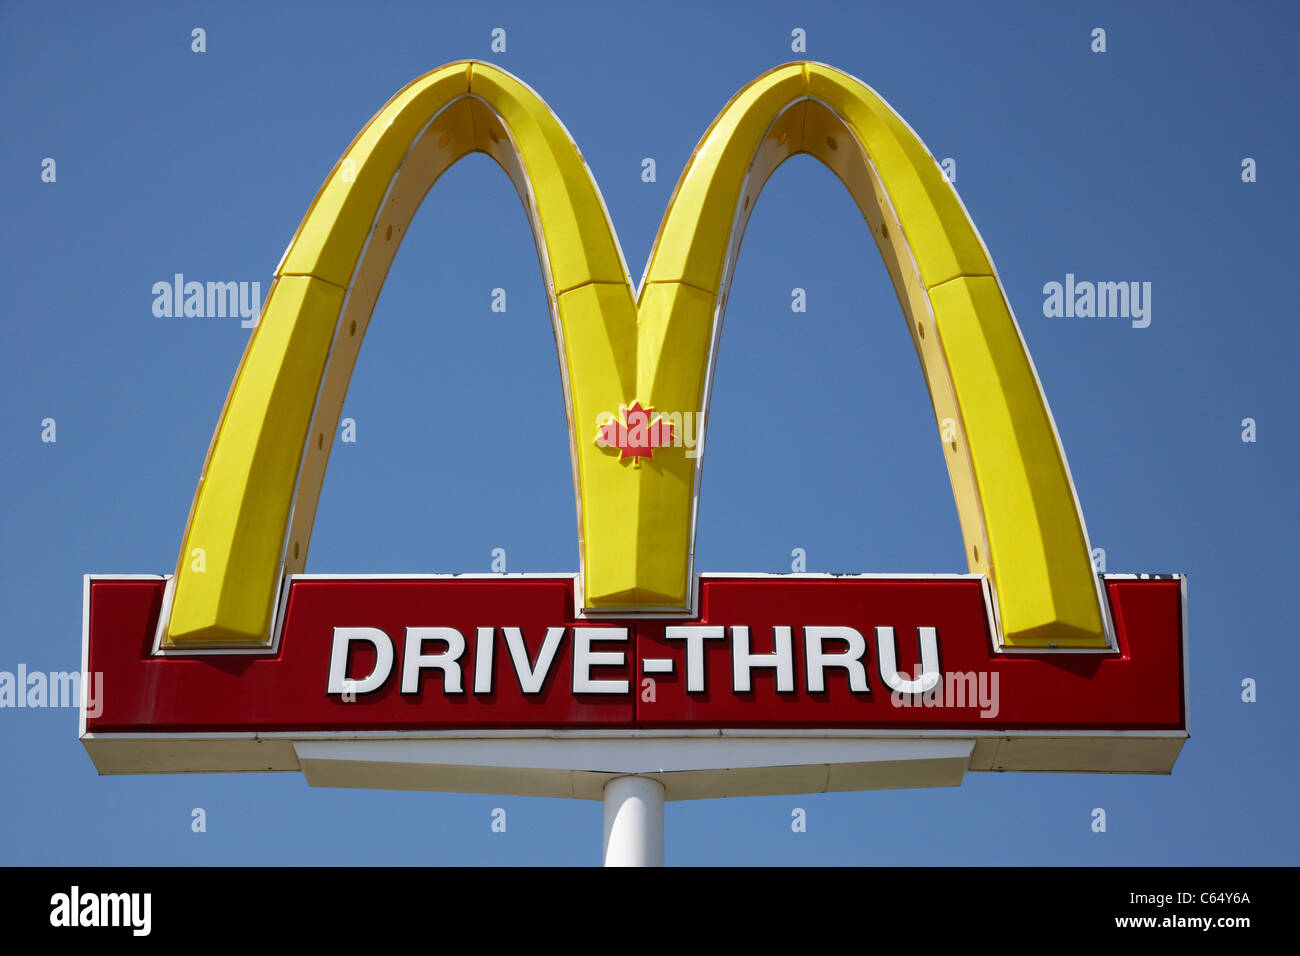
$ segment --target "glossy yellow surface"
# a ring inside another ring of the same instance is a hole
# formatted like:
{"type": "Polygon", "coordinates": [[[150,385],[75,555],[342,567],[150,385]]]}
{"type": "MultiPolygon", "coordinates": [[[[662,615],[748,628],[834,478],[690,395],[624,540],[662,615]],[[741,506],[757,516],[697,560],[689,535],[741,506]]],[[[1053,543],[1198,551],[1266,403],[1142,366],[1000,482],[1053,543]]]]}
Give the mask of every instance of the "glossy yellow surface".
{"type": "Polygon", "coordinates": [[[700,141],[669,203],[639,294],[631,285],[600,196],[579,151],[551,110],[521,81],[488,64],[467,61],[435,70],[401,90],[357,136],[317,196],[287,251],[218,423],[182,545],[166,642],[174,646],[256,646],[268,642],[281,575],[303,569],[324,468],[357,352],[395,251],[423,197],[441,173],[469,152],[487,152],[511,177],[536,233],[559,345],[575,474],[584,606],[593,614],[687,609],[692,575],[696,495],[702,461],[673,446],[634,466],[595,442],[598,420],[638,401],[663,413],[706,413],[716,344],[739,241],[763,183],[780,162],[802,151],[817,157],[842,179],[871,230],[896,287],[930,390],[940,431],[952,420],[945,449],[971,570],[990,575],[996,593],[1004,639],[1009,646],[1105,647],[1097,585],[1067,467],[1026,351],[978,234],[930,153],[890,107],[857,80],[822,64],[796,63],[770,71],[737,93],[700,141]],[[197,572],[189,555],[203,547],[207,566],[197,572]]]}

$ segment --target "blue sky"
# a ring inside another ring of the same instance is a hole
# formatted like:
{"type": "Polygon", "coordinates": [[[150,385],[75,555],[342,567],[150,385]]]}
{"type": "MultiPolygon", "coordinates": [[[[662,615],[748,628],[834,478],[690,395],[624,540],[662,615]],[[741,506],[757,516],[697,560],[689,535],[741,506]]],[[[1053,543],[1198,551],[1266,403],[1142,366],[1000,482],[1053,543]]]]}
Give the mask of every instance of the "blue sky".
{"type": "MultiPolygon", "coordinates": [[[[527,81],[562,118],[591,166],[636,280],[677,176],[708,124],[737,88],[791,58],[791,29],[807,30],[807,56],[855,74],[886,98],[938,156],[957,160],[956,186],[993,257],[1049,398],[1095,547],[1106,548],[1108,570],[1189,574],[1192,735],[1171,777],[969,774],[961,788],[689,802],[667,807],[669,864],[1293,864],[1298,862],[1295,559],[1294,279],[1298,10],[1286,4],[683,4],[0,4],[0,209],[6,345],[1,351],[0,670],[78,668],[84,572],[171,572],[206,447],[249,333],[236,319],[155,317],[151,286],[172,276],[270,283],[273,270],[317,188],[357,131],[408,80],[456,58],[486,58],[527,81]],[[1152,322],[1044,317],[1042,285],[1065,278],[1152,283],[1152,322]],[[790,832],[791,808],[808,810],[807,833],[790,832]],[[1092,807],[1107,809],[1107,833],[1090,831],[1092,807]],[[505,54],[488,49],[494,27],[508,31],[505,54]],[[1090,52],[1093,28],[1106,29],[1107,52],[1090,52]],[[207,52],[191,52],[192,28],[206,29],[207,52]],[[640,180],[645,156],[656,158],[658,182],[640,180]],[[1258,702],[1240,700],[1245,677],[1258,681],[1258,702]],[[56,419],[57,442],[41,442],[42,419],[56,419]],[[1257,182],[1242,182],[1243,158],[1257,161],[1257,182]],[[43,158],[56,159],[57,181],[41,181],[43,158]],[[1257,421],[1257,442],[1240,439],[1245,417],[1257,421]]],[[[844,188],[810,157],[797,157],[776,172],[755,208],[735,274],[715,381],[698,534],[699,571],[784,571],[800,546],[812,571],[964,572],[958,521],[923,380],[884,267],[844,188]],[[791,288],[807,289],[807,313],[791,313],[791,288]]],[[[430,194],[402,246],[379,301],[343,411],[357,420],[358,440],[333,451],[307,570],[338,572],[488,571],[492,548],[506,548],[510,571],[574,572],[578,556],[567,435],[547,306],[524,213],[502,171],[479,155],[456,166],[430,194]],[[494,287],[508,290],[507,312],[489,310],[494,287]]],[[[77,739],[74,710],[0,710],[0,862],[40,864],[421,863],[598,863],[602,807],[581,801],[311,789],[299,774],[100,778],[77,739]],[[508,809],[507,833],[490,831],[495,806],[508,809]],[[207,833],[190,832],[193,807],[207,810],[207,833]]]]}

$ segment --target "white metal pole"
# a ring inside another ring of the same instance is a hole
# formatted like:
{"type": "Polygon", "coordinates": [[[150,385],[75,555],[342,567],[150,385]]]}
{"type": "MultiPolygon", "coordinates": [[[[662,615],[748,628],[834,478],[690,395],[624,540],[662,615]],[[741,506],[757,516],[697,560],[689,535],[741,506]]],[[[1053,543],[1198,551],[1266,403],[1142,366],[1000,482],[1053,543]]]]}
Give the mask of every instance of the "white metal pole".
{"type": "Polygon", "coordinates": [[[655,779],[639,776],[625,776],[612,779],[604,786],[604,866],[664,866],[664,786],[655,779]]]}

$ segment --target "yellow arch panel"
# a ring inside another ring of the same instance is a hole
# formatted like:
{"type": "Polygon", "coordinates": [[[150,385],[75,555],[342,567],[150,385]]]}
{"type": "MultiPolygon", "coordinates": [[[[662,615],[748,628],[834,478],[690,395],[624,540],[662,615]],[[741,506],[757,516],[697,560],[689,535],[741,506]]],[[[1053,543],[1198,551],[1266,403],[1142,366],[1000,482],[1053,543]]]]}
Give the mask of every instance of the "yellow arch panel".
{"type": "MultiPolygon", "coordinates": [[[[714,316],[708,348],[715,354],[736,251],[759,192],[773,170],[793,154],[808,153],[823,162],[846,185],[871,229],[907,317],[941,431],[952,431],[946,454],[971,571],[988,575],[994,584],[1005,645],[1103,648],[1107,645],[1098,586],[1068,468],[1024,344],[977,232],[938,164],[907,125],[877,95],[855,79],[824,65],[807,63],[778,68],[755,80],[729,103],[702,139],[679,183],[652,253],[643,291],[672,283],[714,293],[722,304],[714,316]]],[[[657,407],[673,407],[664,396],[686,403],[704,336],[690,337],[701,321],[701,309],[685,306],[669,316],[662,331],[639,340],[641,382],[648,374],[657,407]],[[691,338],[695,348],[664,348],[664,342],[691,338]]],[[[694,385],[699,409],[708,409],[708,372],[694,385]]]]}
{"type": "MultiPolygon", "coordinates": [[[[533,227],[555,319],[562,368],[582,368],[579,389],[565,375],[570,423],[595,420],[602,409],[616,409],[634,385],[636,311],[625,269],[595,184],[565,129],[531,90],[507,73],[468,61],[436,70],[402,89],[359,134],[321,188],[277,270],[277,280],[241,364],[213,438],[182,545],[164,641],[167,646],[258,646],[267,642],[281,574],[304,568],[320,487],[346,389],[378,293],[414,211],[440,174],[470,152],[485,152],[500,164],[516,187],[533,227]],[[189,555],[200,546],[207,557],[200,571],[189,555]],[[296,284],[313,291],[294,299],[286,291],[296,284]],[[580,309],[587,288],[603,290],[580,309]],[[248,441],[250,434],[275,435],[276,441],[248,441]]],[[[597,502],[618,500],[618,489],[580,507],[584,540],[590,527],[618,525],[617,507],[606,516],[597,502]]],[[[576,487],[582,502],[584,445],[575,441],[576,487]]],[[[604,481],[626,483],[617,473],[604,481]]]]}
{"type": "Polygon", "coordinates": [[[487,152],[510,176],[532,224],[553,315],[572,444],[585,607],[603,613],[685,609],[689,599],[701,459],[663,448],[641,467],[629,467],[594,443],[598,419],[636,401],[664,412],[705,413],[729,284],[744,226],[765,181],[782,162],[801,151],[817,157],[842,179],[873,233],[905,311],[942,432],[950,424],[945,450],[971,569],[991,577],[1008,646],[1105,647],[1098,589],[1070,476],[1032,366],[982,243],[955,194],[921,141],[883,101],[857,80],[821,64],[797,63],[774,69],[742,89],[719,115],[696,149],[666,211],[641,288],[634,294],[602,201],[581,155],[558,119],[528,87],[500,69],[472,61],[438,69],[402,89],[359,134],[323,186],[287,251],[215,433],[182,548],[165,642],[172,646],[265,644],[281,574],[302,568],[331,441],[361,339],[398,244],[423,196],[445,169],[470,152],[487,152]],[[188,555],[203,546],[207,570],[194,571],[188,555]]]}

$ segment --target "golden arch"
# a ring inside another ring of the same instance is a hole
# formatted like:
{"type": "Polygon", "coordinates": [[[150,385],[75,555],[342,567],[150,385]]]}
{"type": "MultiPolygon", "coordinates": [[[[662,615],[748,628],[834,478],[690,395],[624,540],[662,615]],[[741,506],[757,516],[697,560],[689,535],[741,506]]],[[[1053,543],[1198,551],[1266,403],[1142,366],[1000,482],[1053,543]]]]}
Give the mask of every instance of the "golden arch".
{"type": "Polygon", "coordinates": [[[598,613],[686,609],[690,592],[700,458],[660,453],[647,468],[622,467],[593,442],[599,417],[635,400],[664,411],[707,411],[714,355],[739,242],[759,191],[779,163],[800,152],[816,156],[843,181],[870,227],[904,308],[941,429],[970,568],[991,577],[1007,646],[1106,647],[1099,589],[1069,471],[1034,370],[986,250],[959,200],[923,143],[884,101],[858,80],[825,65],[799,62],[774,69],[743,88],[725,107],[698,145],[669,203],[639,291],[634,291],[602,200],[580,153],[559,120],[531,89],[499,68],[467,60],[419,77],[391,99],[353,141],[318,193],[279,265],[259,323],[241,362],[208,452],[183,541],[163,643],[169,646],[255,646],[267,643],[281,575],[302,570],[330,446],[362,337],[402,235],[429,188],[447,168],[472,151],[489,154],[511,177],[531,221],[551,307],[565,392],[578,511],[584,607],[598,613]],[[204,571],[190,563],[195,548],[205,551],[204,571]]]}

